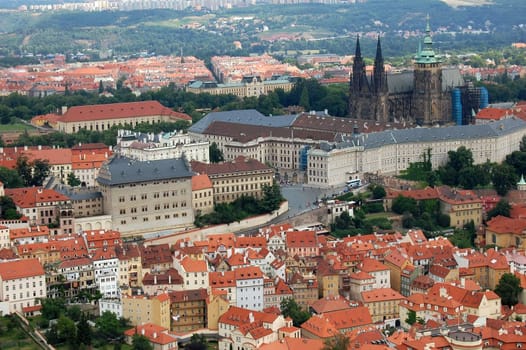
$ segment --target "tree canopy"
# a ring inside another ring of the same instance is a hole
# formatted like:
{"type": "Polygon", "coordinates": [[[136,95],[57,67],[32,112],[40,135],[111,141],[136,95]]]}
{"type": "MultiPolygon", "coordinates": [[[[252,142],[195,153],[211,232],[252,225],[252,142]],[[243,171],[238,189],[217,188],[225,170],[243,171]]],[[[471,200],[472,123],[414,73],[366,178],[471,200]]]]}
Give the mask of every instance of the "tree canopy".
{"type": "Polygon", "coordinates": [[[520,279],[514,275],[510,273],[504,273],[500,279],[495,289],[495,293],[501,297],[501,301],[502,305],[512,306],[516,305],[519,301],[519,296],[522,291],[522,288],[520,284],[520,279]]]}
{"type": "Polygon", "coordinates": [[[293,298],[289,298],[283,300],[280,305],[281,311],[284,317],[290,317],[293,321],[293,326],[298,327],[310,318],[311,316],[309,312],[301,309],[301,308],[293,298]]]}

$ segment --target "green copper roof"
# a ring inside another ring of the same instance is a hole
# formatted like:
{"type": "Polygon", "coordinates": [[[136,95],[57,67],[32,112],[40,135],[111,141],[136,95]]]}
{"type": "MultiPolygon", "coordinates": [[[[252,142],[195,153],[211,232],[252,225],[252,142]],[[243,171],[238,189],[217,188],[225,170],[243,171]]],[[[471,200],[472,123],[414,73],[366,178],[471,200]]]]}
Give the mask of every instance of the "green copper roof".
{"type": "Polygon", "coordinates": [[[427,15],[426,32],[423,43],[424,43],[423,49],[419,47],[419,49],[415,58],[416,63],[424,64],[435,63],[439,63],[440,59],[435,55],[433,48],[433,44],[431,36],[431,32],[429,20],[429,15],[427,15]]]}
{"type": "Polygon", "coordinates": [[[526,185],[526,182],[524,178],[524,175],[521,175],[521,179],[520,180],[517,184],[518,185],[526,185]]]}

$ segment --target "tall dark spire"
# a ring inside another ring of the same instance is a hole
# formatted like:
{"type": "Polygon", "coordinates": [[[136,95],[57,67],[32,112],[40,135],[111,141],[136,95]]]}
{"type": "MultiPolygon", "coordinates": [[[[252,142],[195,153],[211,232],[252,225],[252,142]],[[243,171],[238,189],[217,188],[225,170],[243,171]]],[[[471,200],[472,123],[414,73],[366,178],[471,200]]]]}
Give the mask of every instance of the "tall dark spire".
{"type": "Polygon", "coordinates": [[[366,74],[366,68],[365,64],[361,55],[361,50],[360,45],[359,36],[357,36],[356,45],[355,55],[353,60],[353,64],[351,82],[351,89],[355,92],[361,91],[365,89],[369,90],[366,74]]]}
{"type": "Polygon", "coordinates": [[[355,61],[358,56],[361,60],[361,50],[360,45],[359,36],[358,34],[356,41],[355,58],[354,56],[355,61]]]}
{"type": "Polygon", "coordinates": [[[384,61],[382,53],[381,45],[380,36],[378,36],[376,55],[374,63],[373,76],[373,84],[375,92],[383,92],[387,91],[387,82],[384,65],[384,61]]]}
{"type": "Polygon", "coordinates": [[[375,65],[377,63],[382,63],[383,65],[383,58],[381,46],[380,35],[378,36],[377,45],[375,61],[375,65]]]}

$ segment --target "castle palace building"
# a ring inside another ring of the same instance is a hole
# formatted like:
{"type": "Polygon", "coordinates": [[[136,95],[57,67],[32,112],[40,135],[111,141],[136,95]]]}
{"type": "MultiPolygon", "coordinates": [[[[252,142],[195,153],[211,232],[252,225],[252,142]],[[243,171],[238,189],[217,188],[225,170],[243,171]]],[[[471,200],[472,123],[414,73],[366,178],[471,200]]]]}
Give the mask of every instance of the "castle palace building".
{"type": "Polygon", "coordinates": [[[415,57],[413,70],[399,73],[385,73],[380,37],[378,42],[372,75],[367,75],[366,68],[361,52],[359,38],[357,38],[356,49],[350,81],[350,88],[349,109],[351,118],[379,122],[400,122],[415,123],[422,125],[455,123],[460,124],[468,124],[470,116],[480,108],[480,91],[474,88],[467,88],[458,69],[442,67],[441,61],[434,51],[428,16],[423,47],[419,45],[419,49],[415,57]]]}

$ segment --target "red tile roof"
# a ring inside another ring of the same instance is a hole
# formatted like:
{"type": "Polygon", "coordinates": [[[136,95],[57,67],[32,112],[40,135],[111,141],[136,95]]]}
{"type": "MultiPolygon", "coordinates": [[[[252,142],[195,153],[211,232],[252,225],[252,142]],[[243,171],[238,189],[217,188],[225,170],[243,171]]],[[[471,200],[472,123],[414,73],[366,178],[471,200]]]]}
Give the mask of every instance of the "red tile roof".
{"type": "Polygon", "coordinates": [[[402,300],[406,298],[391,288],[380,288],[375,290],[365,291],[361,292],[362,298],[364,303],[380,302],[385,301],[398,300],[402,300]]]}
{"type": "Polygon", "coordinates": [[[108,104],[77,106],[69,108],[65,114],[60,119],[60,121],[65,122],[87,121],[96,120],[118,119],[123,118],[142,117],[160,115],[169,117],[175,119],[191,121],[191,117],[186,114],[174,111],[162,105],[157,101],[141,101],[139,102],[132,102],[108,104]]]}
{"type": "Polygon", "coordinates": [[[208,176],[209,175],[203,174],[199,174],[201,175],[196,175],[192,177],[192,191],[197,191],[205,189],[209,189],[213,188],[212,182],[208,176]]]}
{"type": "Polygon", "coordinates": [[[262,163],[255,159],[247,158],[243,156],[239,156],[234,160],[229,162],[215,163],[203,163],[196,161],[191,161],[192,170],[202,174],[207,174],[210,176],[214,177],[214,175],[220,176],[230,174],[257,171],[274,172],[273,168],[270,167],[263,163],[262,163]]]}
{"type": "Polygon", "coordinates": [[[21,260],[14,260],[0,263],[0,275],[3,281],[9,280],[13,280],[37,276],[41,276],[45,274],[44,270],[38,259],[25,259],[21,260]]]}
{"type": "Polygon", "coordinates": [[[27,187],[21,188],[5,189],[5,195],[12,198],[15,205],[21,208],[32,208],[36,207],[37,203],[43,203],[52,202],[53,204],[57,204],[57,202],[64,202],[69,201],[69,198],[54,190],[40,187],[27,187]]]}
{"type": "Polygon", "coordinates": [[[317,236],[315,231],[310,231],[290,231],[286,233],[286,244],[287,248],[313,248],[317,247],[317,236]]]}

